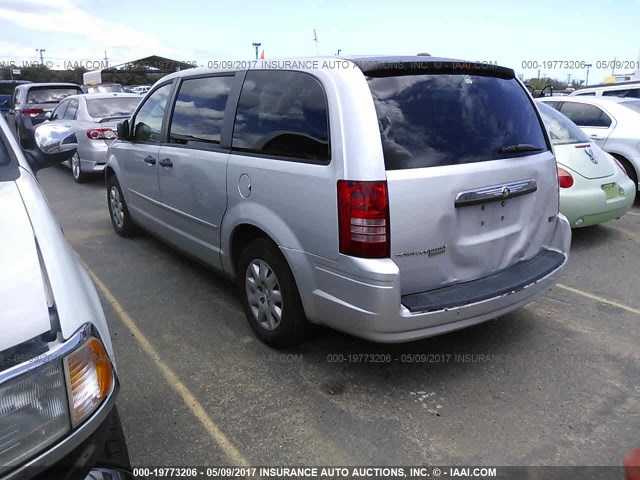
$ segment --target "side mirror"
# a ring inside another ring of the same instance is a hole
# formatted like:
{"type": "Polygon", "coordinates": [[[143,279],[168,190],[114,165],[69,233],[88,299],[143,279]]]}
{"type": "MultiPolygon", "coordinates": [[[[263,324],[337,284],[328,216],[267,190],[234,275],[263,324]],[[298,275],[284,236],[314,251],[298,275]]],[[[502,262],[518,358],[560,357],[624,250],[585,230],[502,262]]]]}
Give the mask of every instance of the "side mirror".
{"type": "Polygon", "coordinates": [[[45,119],[47,120],[51,120],[52,115],[52,111],[51,113],[50,111],[45,113],[45,119]]]}
{"type": "Polygon", "coordinates": [[[117,124],[117,135],[118,139],[125,140],[129,140],[130,138],[130,129],[129,120],[125,120],[117,124]]]}
{"type": "Polygon", "coordinates": [[[48,123],[44,123],[37,126],[35,130],[35,147],[24,150],[25,156],[34,173],[42,169],[68,160],[77,152],[78,142],[76,135],[70,128],[60,125],[48,123]]]}

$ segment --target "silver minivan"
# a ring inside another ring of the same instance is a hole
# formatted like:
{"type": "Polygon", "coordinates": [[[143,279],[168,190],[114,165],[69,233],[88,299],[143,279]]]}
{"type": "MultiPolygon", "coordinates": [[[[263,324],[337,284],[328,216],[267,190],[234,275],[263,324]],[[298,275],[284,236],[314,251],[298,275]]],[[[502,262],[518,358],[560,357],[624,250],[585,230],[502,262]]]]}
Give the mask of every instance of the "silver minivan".
{"type": "Polygon", "coordinates": [[[403,57],[315,58],[248,62],[221,62],[222,70],[192,69],[168,75],[154,84],[130,119],[118,125],[118,140],[110,147],[106,171],[108,208],[115,231],[129,237],[140,227],[237,281],[246,316],[257,335],[270,346],[287,347],[303,340],[311,324],[321,324],[378,342],[401,342],[441,334],[498,317],[539,297],[555,285],[567,261],[571,235],[569,224],[559,211],[556,163],[550,141],[530,95],[509,68],[432,57],[403,57]]]}

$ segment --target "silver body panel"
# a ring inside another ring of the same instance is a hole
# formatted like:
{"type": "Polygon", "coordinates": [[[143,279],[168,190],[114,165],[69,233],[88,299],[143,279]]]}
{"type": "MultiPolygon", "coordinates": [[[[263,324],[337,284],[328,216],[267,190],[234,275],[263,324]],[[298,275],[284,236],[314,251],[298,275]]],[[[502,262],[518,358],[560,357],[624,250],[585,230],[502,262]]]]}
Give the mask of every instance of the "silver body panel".
{"type": "MultiPolygon", "coordinates": [[[[353,68],[305,69],[322,83],[326,94],[330,123],[331,163],[324,165],[279,160],[234,152],[206,152],[160,144],[152,145],[119,140],[110,148],[107,169],[118,177],[133,220],[180,249],[234,278],[235,274],[231,248],[234,231],[248,224],[262,230],[279,246],[293,272],[308,320],[376,341],[404,341],[442,333],[500,316],[540,296],[554,286],[566,263],[571,235],[567,220],[558,213],[558,191],[555,159],[551,151],[494,161],[448,166],[386,171],[373,97],[361,69],[353,68]],[[339,253],[337,194],[338,179],[365,181],[388,181],[391,232],[391,259],[370,259],[350,257],[339,253]],[[519,291],[474,304],[428,313],[412,313],[401,305],[401,296],[483,277],[535,256],[545,248],[565,254],[565,263],[535,283],[519,291]],[[497,186],[521,189],[520,194],[485,204],[455,206],[457,195],[497,186]],[[174,163],[171,169],[143,162],[149,154],[160,160],[167,156],[174,163]],[[417,256],[396,254],[429,250],[440,254],[417,256]]],[[[207,69],[195,69],[165,76],[147,95],[170,79],[215,73],[207,69]]]]}

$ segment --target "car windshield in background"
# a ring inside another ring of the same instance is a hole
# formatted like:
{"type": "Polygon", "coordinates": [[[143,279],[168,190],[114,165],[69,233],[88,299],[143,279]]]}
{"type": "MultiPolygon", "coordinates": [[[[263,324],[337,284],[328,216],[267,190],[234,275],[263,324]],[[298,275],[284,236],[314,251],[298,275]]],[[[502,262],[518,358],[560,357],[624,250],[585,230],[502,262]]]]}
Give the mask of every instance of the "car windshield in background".
{"type": "Polygon", "coordinates": [[[121,117],[125,118],[130,116],[141,101],[142,97],[114,97],[110,98],[90,99],[86,99],[87,109],[90,116],[94,118],[114,118],[121,117]]]}
{"type": "Polygon", "coordinates": [[[27,103],[37,104],[42,103],[57,103],[69,96],[82,93],[80,89],[72,88],[52,88],[33,88],[29,90],[27,98],[27,103]]]}
{"type": "Polygon", "coordinates": [[[572,121],[552,107],[542,102],[538,102],[537,104],[544,123],[549,133],[552,143],[555,145],[590,142],[586,136],[572,121]]]}
{"type": "Polygon", "coordinates": [[[89,90],[92,93],[124,93],[125,91],[123,87],[119,85],[111,85],[109,86],[102,86],[90,87],[89,90]]]}
{"type": "Polygon", "coordinates": [[[636,101],[632,101],[620,102],[621,105],[630,109],[636,112],[640,113],[640,100],[636,101]]]}
{"type": "Polygon", "coordinates": [[[8,83],[0,83],[0,95],[9,95],[9,96],[13,95],[15,89],[15,85],[8,83]]]}
{"type": "Polygon", "coordinates": [[[526,93],[516,80],[476,75],[410,75],[367,78],[374,99],[382,140],[386,169],[391,170],[461,164],[494,160],[547,150],[543,129],[526,93]]]}

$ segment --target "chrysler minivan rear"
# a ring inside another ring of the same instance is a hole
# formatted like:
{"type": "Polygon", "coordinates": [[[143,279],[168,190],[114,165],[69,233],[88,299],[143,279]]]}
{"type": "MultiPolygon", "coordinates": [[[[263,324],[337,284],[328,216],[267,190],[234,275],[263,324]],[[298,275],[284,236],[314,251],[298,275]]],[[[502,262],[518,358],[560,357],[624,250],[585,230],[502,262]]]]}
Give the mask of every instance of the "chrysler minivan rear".
{"type": "Polygon", "coordinates": [[[558,188],[555,158],[545,130],[532,100],[511,70],[495,66],[434,60],[418,62],[399,61],[378,64],[370,60],[356,61],[364,72],[375,108],[380,134],[381,143],[387,177],[378,181],[343,180],[338,182],[338,204],[340,228],[340,258],[334,268],[324,265],[316,270],[320,286],[315,296],[322,323],[378,341],[403,341],[431,336],[495,318],[529,302],[553,287],[566,263],[571,235],[568,223],[558,211],[558,188]]]}

